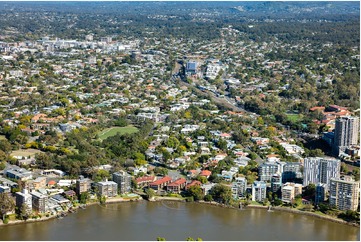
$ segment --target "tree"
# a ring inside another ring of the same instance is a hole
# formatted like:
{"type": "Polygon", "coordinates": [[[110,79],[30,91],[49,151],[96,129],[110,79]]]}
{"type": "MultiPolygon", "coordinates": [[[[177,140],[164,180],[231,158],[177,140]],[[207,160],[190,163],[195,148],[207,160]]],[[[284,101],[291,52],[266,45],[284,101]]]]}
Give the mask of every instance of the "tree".
{"type": "Polygon", "coordinates": [[[222,184],[217,184],[210,189],[209,193],[215,201],[218,201],[222,203],[229,204],[229,203],[232,198],[232,193],[231,188],[222,184]]]}
{"type": "Polygon", "coordinates": [[[171,135],[165,143],[166,146],[172,148],[176,148],[178,147],[180,143],[178,139],[176,137],[172,136],[171,135]]]}
{"type": "Polygon", "coordinates": [[[98,194],[98,200],[101,205],[104,205],[106,202],[106,197],[104,196],[100,196],[102,195],[98,194]]]}
{"type": "Polygon", "coordinates": [[[79,202],[83,204],[87,204],[86,203],[89,197],[89,193],[88,192],[84,192],[80,194],[80,197],[79,202]]]}
{"type": "Polygon", "coordinates": [[[310,184],[306,186],[304,191],[303,194],[304,197],[310,197],[314,198],[316,191],[316,185],[311,183],[312,184],[310,184]]]}
{"type": "Polygon", "coordinates": [[[152,188],[148,188],[145,192],[147,196],[148,199],[150,199],[154,197],[155,196],[155,192],[152,188]]]}
{"type": "Polygon", "coordinates": [[[6,213],[11,211],[15,208],[15,204],[14,201],[11,196],[5,193],[0,193],[0,216],[2,216],[2,219],[4,222],[6,213]]]}
{"type": "Polygon", "coordinates": [[[193,197],[195,201],[202,200],[204,196],[203,193],[203,191],[200,186],[195,185],[190,187],[189,188],[187,191],[188,195],[193,197]]]}
{"type": "Polygon", "coordinates": [[[170,152],[165,149],[162,150],[163,159],[166,163],[168,160],[172,158],[172,156],[170,152]]]}
{"type": "Polygon", "coordinates": [[[214,201],[213,200],[213,199],[211,195],[209,194],[208,194],[204,196],[204,200],[208,202],[214,201]]]}
{"type": "Polygon", "coordinates": [[[208,179],[204,176],[199,176],[199,174],[196,178],[196,180],[200,181],[202,184],[206,184],[208,181],[208,179]]]}
{"type": "Polygon", "coordinates": [[[4,151],[7,155],[8,154],[12,151],[12,147],[10,143],[6,140],[0,140],[0,150],[4,151]]]}
{"type": "MultiPolygon", "coordinates": [[[[4,170],[6,166],[5,162],[0,162],[0,170],[4,170]]],[[[1,157],[1,153],[0,151],[0,155],[1,157]]]]}
{"type": "Polygon", "coordinates": [[[27,205],[28,204],[23,203],[21,207],[17,209],[17,211],[19,218],[23,220],[27,220],[31,215],[31,211],[27,205]]]}
{"type": "Polygon", "coordinates": [[[315,150],[310,150],[309,153],[309,155],[307,156],[312,157],[323,157],[325,155],[324,152],[320,149],[313,149],[315,150]]]}
{"type": "Polygon", "coordinates": [[[157,237],[157,241],[165,241],[167,240],[163,237],[157,237]]]}
{"type": "Polygon", "coordinates": [[[95,178],[93,180],[96,182],[103,181],[105,179],[111,178],[110,177],[109,171],[100,169],[100,171],[99,169],[95,175],[95,178]]]}

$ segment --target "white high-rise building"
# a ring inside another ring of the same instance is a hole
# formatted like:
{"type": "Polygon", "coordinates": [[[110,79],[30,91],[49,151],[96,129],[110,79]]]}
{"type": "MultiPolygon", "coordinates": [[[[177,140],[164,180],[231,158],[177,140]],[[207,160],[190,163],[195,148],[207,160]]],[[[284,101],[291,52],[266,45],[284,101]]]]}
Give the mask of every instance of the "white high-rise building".
{"type": "Polygon", "coordinates": [[[330,184],[330,195],[329,199],[330,205],[336,206],[338,208],[336,209],[345,210],[351,210],[356,211],[358,207],[359,202],[360,184],[359,182],[342,180],[338,179],[331,179],[330,184]]]}
{"type": "Polygon", "coordinates": [[[331,178],[340,178],[340,171],[341,165],[340,160],[333,158],[314,157],[304,158],[304,176],[303,185],[305,186],[309,185],[311,183],[316,184],[320,183],[327,184],[327,187],[329,187],[331,178]]]}
{"type": "Polygon", "coordinates": [[[25,189],[24,188],[22,192],[16,192],[16,206],[19,208],[21,208],[23,204],[26,204],[27,208],[27,209],[30,213],[32,210],[32,196],[33,195],[29,194],[28,190],[25,189]]]}
{"type": "Polygon", "coordinates": [[[242,177],[238,177],[234,180],[236,181],[232,183],[232,188],[231,186],[233,197],[236,198],[236,199],[245,197],[245,194],[247,186],[247,182],[246,178],[242,177]]]}
{"type": "Polygon", "coordinates": [[[261,181],[255,181],[252,185],[252,201],[263,202],[263,201],[266,197],[267,184],[265,182],[261,181]]]}
{"type": "Polygon", "coordinates": [[[360,126],[359,122],[359,117],[343,116],[341,116],[336,120],[335,125],[334,137],[333,152],[337,155],[339,154],[340,150],[343,151],[349,146],[358,144],[359,130],[360,126]]]}

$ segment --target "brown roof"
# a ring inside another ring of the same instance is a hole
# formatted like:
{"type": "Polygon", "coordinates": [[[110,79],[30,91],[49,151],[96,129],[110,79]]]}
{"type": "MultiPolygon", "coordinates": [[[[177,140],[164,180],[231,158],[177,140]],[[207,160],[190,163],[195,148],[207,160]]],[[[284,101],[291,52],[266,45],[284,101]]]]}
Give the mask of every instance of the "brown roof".
{"type": "Polygon", "coordinates": [[[207,170],[202,170],[199,175],[202,176],[209,176],[213,173],[211,171],[207,170]]]}
{"type": "Polygon", "coordinates": [[[156,186],[160,185],[167,182],[171,181],[171,178],[168,176],[166,176],[158,180],[156,180],[156,181],[149,184],[151,186],[155,185],[156,186]]]}
{"type": "Polygon", "coordinates": [[[171,186],[178,186],[182,184],[186,183],[186,179],[182,178],[180,178],[175,181],[167,185],[168,187],[171,186]]]}
{"type": "Polygon", "coordinates": [[[201,182],[197,180],[193,180],[191,183],[187,184],[186,189],[186,190],[190,188],[191,186],[195,186],[196,185],[200,186],[203,184],[201,182]]]}
{"type": "Polygon", "coordinates": [[[323,106],[316,106],[309,109],[311,111],[319,110],[323,110],[326,108],[323,106]]]}
{"type": "Polygon", "coordinates": [[[154,176],[146,176],[144,177],[140,177],[136,179],[136,183],[147,182],[152,182],[156,179],[155,178],[154,176]]]}

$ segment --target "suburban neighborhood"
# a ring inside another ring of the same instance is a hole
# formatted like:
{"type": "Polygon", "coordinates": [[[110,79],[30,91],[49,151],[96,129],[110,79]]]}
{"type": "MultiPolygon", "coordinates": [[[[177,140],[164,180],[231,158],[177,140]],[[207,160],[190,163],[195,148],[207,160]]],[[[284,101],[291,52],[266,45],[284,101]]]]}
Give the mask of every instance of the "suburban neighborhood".
{"type": "Polygon", "coordinates": [[[54,35],[43,35],[36,39],[16,40],[9,41],[10,29],[0,35],[0,210],[3,225],[13,221],[55,217],[61,218],[91,204],[141,200],[156,201],[166,199],[190,202],[197,201],[243,209],[249,206],[273,208],[280,207],[313,213],[359,224],[360,194],[360,125],[357,87],[350,81],[356,79],[353,70],[359,67],[359,48],[356,44],[344,51],[347,58],[335,60],[326,56],[339,46],[328,41],[312,46],[309,41],[288,42],[283,40],[261,41],[241,37],[247,34],[230,24],[220,29],[220,38],[191,40],[186,38],[160,37],[148,30],[145,37],[111,34],[101,36],[90,31],[75,38],[64,38],[54,35]],[[337,97],[326,93],[330,90],[337,90],[337,97]],[[295,57],[301,55],[306,58],[300,60],[295,57]]]}

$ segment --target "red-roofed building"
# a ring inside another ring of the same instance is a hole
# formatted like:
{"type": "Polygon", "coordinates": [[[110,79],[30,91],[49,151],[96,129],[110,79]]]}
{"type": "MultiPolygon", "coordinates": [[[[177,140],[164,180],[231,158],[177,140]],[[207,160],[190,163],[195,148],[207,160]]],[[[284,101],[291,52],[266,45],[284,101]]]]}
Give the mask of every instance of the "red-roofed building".
{"type": "Polygon", "coordinates": [[[187,190],[192,186],[200,186],[203,184],[201,182],[197,180],[193,180],[193,181],[186,185],[185,189],[187,190]]]}
{"type": "Polygon", "coordinates": [[[50,180],[48,183],[49,188],[50,187],[53,186],[57,184],[57,182],[53,180],[50,180]]]}
{"type": "Polygon", "coordinates": [[[228,139],[232,137],[232,135],[228,133],[224,133],[220,134],[220,137],[226,139],[228,139]]]}
{"type": "Polygon", "coordinates": [[[208,180],[209,176],[213,173],[211,171],[207,170],[202,170],[199,175],[202,176],[206,177],[208,180]]]}
{"type": "Polygon", "coordinates": [[[170,182],[171,184],[171,178],[168,176],[166,176],[149,184],[149,188],[151,188],[157,191],[158,190],[162,189],[163,188],[169,184],[170,182]]]}
{"type": "Polygon", "coordinates": [[[135,180],[136,183],[138,188],[144,187],[149,185],[150,183],[155,181],[156,179],[156,177],[154,176],[147,176],[143,177],[140,177],[135,180]]]}
{"type": "Polygon", "coordinates": [[[323,106],[316,106],[309,109],[309,110],[313,112],[314,111],[318,110],[323,111],[325,110],[325,107],[323,106]]]}
{"type": "Polygon", "coordinates": [[[186,179],[182,178],[180,178],[175,181],[167,185],[167,191],[169,191],[175,193],[180,193],[181,189],[183,189],[186,185],[186,179]]]}
{"type": "Polygon", "coordinates": [[[195,170],[190,170],[187,172],[187,176],[190,177],[194,177],[199,174],[199,171],[195,170]]]}
{"type": "Polygon", "coordinates": [[[329,105],[327,108],[328,110],[333,111],[339,112],[343,110],[347,110],[347,108],[346,107],[342,107],[337,105],[329,105]]]}

